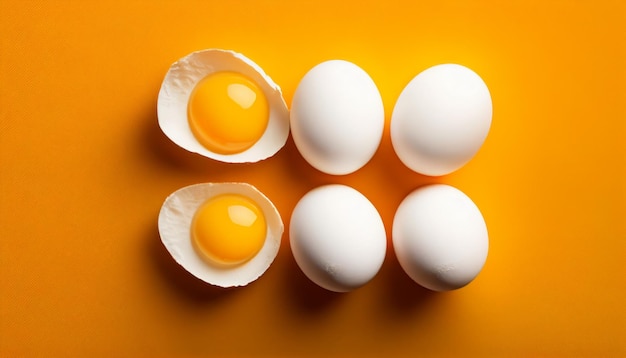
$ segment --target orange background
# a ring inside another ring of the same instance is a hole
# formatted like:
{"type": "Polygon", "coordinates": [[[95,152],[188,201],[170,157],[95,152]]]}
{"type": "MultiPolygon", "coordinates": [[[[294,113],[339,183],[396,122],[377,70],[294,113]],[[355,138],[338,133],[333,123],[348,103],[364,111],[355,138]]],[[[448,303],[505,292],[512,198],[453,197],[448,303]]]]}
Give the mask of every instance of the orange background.
{"type": "Polygon", "coordinates": [[[0,356],[174,355],[267,356],[311,355],[318,356],[626,356],[626,30],[626,3],[622,1],[421,1],[27,1],[0,1],[0,356]],[[351,176],[333,177],[316,172],[300,157],[291,139],[276,156],[255,165],[224,165],[183,151],[161,134],[156,121],[156,98],[162,79],[171,63],[193,51],[212,47],[234,49],[253,59],[282,87],[288,104],[301,77],[315,64],[335,57],[355,62],[371,75],[382,93],[388,122],[396,97],[413,76],[436,63],[456,62],[470,67],[482,77],[491,90],[494,107],[493,125],[484,146],[469,164],[457,172],[437,179],[411,173],[394,155],[387,130],[380,149],[368,165],[351,176]],[[381,272],[367,285],[349,294],[328,293],[309,282],[296,266],[285,234],[279,256],[263,277],[243,289],[221,290],[205,285],[181,269],[166,252],[159,239],[156,222],[161,203],[174,190],[197,182],[244,181],[256,186],[275,202],[287,227],[295,202],[309,189],[325,183],[346,183],[366,194],[381,213],[389,235],[395,207],[411,190],[429,182],[447,182],[466,192],[483,212],[490,234],[490,253],[483,271],[471,285],[451,293],[432,293],[418,287],[401,270],[390,248],[381,272]]]}

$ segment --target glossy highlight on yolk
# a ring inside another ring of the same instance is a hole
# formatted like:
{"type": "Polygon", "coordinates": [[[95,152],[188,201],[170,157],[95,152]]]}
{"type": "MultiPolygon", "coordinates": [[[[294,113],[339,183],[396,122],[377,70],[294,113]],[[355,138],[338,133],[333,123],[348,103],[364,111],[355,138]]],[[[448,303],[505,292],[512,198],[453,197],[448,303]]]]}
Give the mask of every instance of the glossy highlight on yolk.
{"type": "Polygon", "coordinates": [[[197,210],[192,223],[191,234],[194,247],[207,259],[211,262],[223,265],[233,265],[240,264],[252,258],[260,251],[264,244],[267,230],[265,217],[259,206],[252,200],[244,196],[236,194],[222,194],[208,200],[197,210]]]}
{"type": "Polygon", "coordinates": [[[253,81],[244,75],[233,72],[214,72],[198,82],[191,94],[188,104],[188,120],[192,132],[199,142],[208,149],[218,154],[233,154],[242,152],[252,146],[260,139],[268,125],[269,117],[269,107],[267,99],[259,86],[253,81]]]}

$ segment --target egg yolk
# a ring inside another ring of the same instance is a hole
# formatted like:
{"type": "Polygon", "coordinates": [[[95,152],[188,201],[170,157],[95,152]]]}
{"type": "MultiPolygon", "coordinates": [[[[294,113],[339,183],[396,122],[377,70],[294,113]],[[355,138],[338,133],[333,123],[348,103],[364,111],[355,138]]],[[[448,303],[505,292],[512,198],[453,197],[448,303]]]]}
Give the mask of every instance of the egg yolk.
{"type": "Polygon", "coordinates": [[[269,107],[267,99],[259,86],[253,81],[244,75],[233,72],[215,72],[202,79],[196,86],[192,92],[188,104],[188,120],[192,132],[199,142],[208,149],[218,154],[233,154],[242,152],[256,143],[264,133],[269,121],[269,107]]]}
{"type": "Polygon", "coordinates": [[[233,265],[240,264],[252,258],[260,251],[264,244],[266,235],[266,221],[262,211],[256,203],[247,197],[236,194],[223,194],[210,199],[199,208],[194,217],[191,230],[194,247],[207,259],[211,262],[223,265],[233,265]]]}

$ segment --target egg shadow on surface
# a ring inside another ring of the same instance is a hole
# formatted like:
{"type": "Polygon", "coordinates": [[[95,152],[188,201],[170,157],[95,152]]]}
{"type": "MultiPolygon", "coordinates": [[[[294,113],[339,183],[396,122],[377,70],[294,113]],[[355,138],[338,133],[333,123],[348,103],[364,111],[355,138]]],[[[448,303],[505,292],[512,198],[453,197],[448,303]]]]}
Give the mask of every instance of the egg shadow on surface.
{"type": "Polygon", "coordinates": [[[423,308],[431,301],[437,298],[441,293],[429,290],[421,286],[415,282],[405,273],[393,252],[393,248],[390,247],[385,259],[385,264],[379,273],[386,284],[386,288],[381,300],[383,306],[390,315],[411,317],[410,312],[423,308]]]}
{"type": "Polygon", "coordinates": [[[290,134],[284,147],[281,149],[280,154],[284,153],[283,164],[288,169],[284,172],[288,173],[294,181],[305,184],[307,190],[313,189],[315,187],[327,184],[341,183],[346,176],[337,176],[326,174],[315,168],[307,162],[299,151],[295,143],[292,135],[290,134]]]}
{"type": "Polygon", "coordinates": [[[445,176],[428,176],[415,172],[406,166],[397,155],[393,147],[389,130],[386,129],[379,147],[372,160],[373,164],[378,168],[382,168],[385,178],[385,183],[391,184],[395,187],[405,191],[411,191],[417,188],[425,185],[445,182],[445,176]]]}
{"type": "Polygon", "coordinates": [[[242,163],[228,163],[210,159],[199,154],[190,152],[180,147],[165,135],[159,126],[156,111],[156,104],[154,104],[154,109],[149,109],[144,117],[144,127],[142,133],[142,137],[143,146],[149,154],[149,158],[159,166],[164,167],[174,172],[199,174],[224,173],[236,174],[246,170],[246,164],[242,163]]]}
{"type": "Polygon", "coordinates": [[[327,290],[319,286],[310,280],[300,269],[292,255],[288,261],[285,274],[286,286],[286,292],[295,309],[300,313],[305,314],[317,314],[328,309],[338,303],[345,295],[345,293],[340,293],[327,290]]]}
{"type": "Polygon", "coordinates": [[[192,303],[200,305],[213,303],[237,292],[239,288],[223,288],[211,285],[202,281],[189,273],[174,260],[162,243],[155,223],[150,229],[147,234],[146,240],[148,247],[147,251],[155,272],[171,290],[177,293],[185,299],[192,303]]]}

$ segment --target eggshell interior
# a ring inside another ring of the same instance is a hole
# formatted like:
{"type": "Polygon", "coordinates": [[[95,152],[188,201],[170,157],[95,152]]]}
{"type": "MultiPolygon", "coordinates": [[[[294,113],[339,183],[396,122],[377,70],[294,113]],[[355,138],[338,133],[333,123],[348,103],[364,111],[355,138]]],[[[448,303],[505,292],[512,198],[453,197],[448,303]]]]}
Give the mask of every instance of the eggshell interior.
{"type": "Polygon", "coordinates": [[[158,219],[158,227],[162,242],[177,263],[193,275],[206,282],[220,287],[244,286],[260,277],[270,266],[278,252],[284,228],[281,218],[277,210],[270,200],[253,186],[245,183],[204,183],[189,186],[179,189],[166,198],[162,206],[158,219]],[[214,265],[201,257],[193,247],[191,236],[191,226],[193,218],[197,210],[205,201],[214,196],[227,193],[244,195],[258,204],[265,216],[268,228],[264,245],[256,256],[241,265],[225,268],[214,265]]]}
{"type": "Polygon", "coordinates": [[[165,135],[182,148],[215,160],[234,163],[257,162],[273,155],[285,145],[289,132],[289,113],[280,88],[259,66],[242,54],[231,51],[216,49],[209,49],[191,53],[177,61],[171,66],[164,79],[158,96],[157,111],[159,125],[165,135]],[[262,137],[254,145],[243,152],[234,154],[221,154],[212,152],[201,144],[194,136],[188,123],[187,107],[190,96],[197,83],[209,74],[221,71],[230,71],[243,74],[258,84],[267,98],[270,109],[268,125],[262,137]]]}

